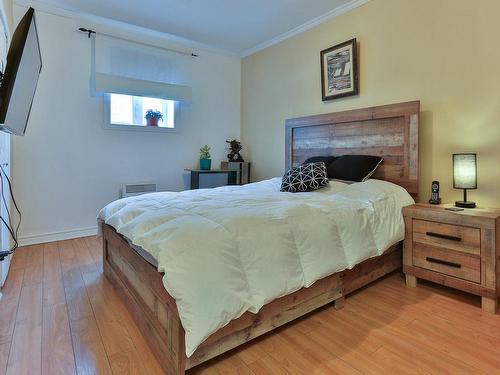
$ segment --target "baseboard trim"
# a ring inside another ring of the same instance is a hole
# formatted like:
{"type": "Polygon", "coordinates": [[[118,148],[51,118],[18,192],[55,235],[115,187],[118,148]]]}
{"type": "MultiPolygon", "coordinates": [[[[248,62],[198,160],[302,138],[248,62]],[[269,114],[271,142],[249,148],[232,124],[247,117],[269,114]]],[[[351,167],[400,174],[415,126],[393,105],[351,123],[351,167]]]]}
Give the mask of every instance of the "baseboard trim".
{"type": "Polygon", "coordinates": [[[70,230],[48,233],[31,235],[22,236],[18,238],[19,245],[22,246],[51,242],[70,239],[89,236],[96,235],[97,233],[97,226],[94,227],[84,228],[80,229],[70,230]]]}

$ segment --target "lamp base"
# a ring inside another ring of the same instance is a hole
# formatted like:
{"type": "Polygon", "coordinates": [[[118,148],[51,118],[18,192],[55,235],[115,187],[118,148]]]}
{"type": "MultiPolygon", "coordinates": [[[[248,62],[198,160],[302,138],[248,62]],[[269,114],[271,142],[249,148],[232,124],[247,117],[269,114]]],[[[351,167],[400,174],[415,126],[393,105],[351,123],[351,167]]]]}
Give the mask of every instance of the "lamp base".
{"type": "Polygon", "coordinates": [[[456,207],[467,208],[474,208],[476,207],[476,203],[475,202],[467,201],[456,201],[455,204],[456,207]]]}

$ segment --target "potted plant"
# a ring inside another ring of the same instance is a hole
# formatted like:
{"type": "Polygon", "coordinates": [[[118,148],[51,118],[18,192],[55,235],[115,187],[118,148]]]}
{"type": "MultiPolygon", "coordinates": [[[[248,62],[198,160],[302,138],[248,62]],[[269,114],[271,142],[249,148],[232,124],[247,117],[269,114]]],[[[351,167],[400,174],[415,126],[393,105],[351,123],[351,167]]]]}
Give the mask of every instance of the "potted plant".
{"type": "Polygon", "coordinates": [[[147,126],[158,126],[158,121],[163,119],[163,116],[161,112],[157,110],[150,109],[146,111],[145,118],[147,121],[147,126]]]}
{"type": "Polygon", "coordinates": [[[200,170],[209,170],[211,169],[210,148],[208,145],[204,145],[204,146],[200,148],[200,170]]]}

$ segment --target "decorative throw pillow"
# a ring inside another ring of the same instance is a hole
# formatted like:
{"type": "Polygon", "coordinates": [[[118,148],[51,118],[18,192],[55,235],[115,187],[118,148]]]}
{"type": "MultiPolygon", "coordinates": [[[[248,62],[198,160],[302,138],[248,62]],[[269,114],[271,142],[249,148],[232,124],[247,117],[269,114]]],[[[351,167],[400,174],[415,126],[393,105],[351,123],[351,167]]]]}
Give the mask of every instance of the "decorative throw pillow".
{"type": "Polygon", "coordinates": [[[328,166],[328,177],[331,179],[335,179],[352,182],[362,182],[368,179],[375,171],[382,161],[383,157],[364,155],[345,155],[338,158],[328,166]]]}
{"type": "Polygon", "coordinates": [[[335,161],[338,157],[334,156],[314,156],[305,160],[302,164],[303,165],[311,163],[324,162],[327,168],[328,168],[329,165],[335,161]]]}
{"type": "Polygon", "coordinates": [[[280,191],[293,193],[300,192],[304,192],[316,190],[328,184],[327,168],[324,162],[319,162],[315,163],[309,163],[289,170],[283,177],[280,191]]]}

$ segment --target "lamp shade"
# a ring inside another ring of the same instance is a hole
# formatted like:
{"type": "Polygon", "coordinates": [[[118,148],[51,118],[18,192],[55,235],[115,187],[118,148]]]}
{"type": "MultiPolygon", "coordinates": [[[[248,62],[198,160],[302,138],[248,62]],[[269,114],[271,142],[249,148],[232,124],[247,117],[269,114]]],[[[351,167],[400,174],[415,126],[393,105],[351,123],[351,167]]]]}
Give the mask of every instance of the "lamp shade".
{"type": "Polygon", "coordinates": [[[453,154],[453,187],[459,189],[477,189],[477,158],[475,153],[465,153],[463,154],[453,154]]]}

